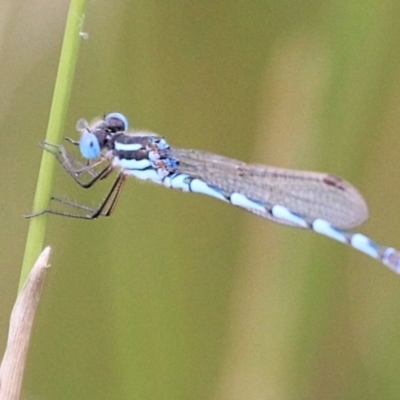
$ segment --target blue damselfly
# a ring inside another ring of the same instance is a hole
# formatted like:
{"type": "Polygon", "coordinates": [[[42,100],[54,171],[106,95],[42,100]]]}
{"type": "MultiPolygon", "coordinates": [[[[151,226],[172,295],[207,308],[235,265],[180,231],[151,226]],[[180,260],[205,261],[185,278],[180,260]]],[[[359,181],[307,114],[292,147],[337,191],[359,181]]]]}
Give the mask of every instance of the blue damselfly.
{"type": "Polygon", "coordinates": [[[365,200],[356,188],[346,181],[333,175],[315,172],[292,170],[261,165],[249,164],[212,153],[170,146],[164,138],[151,132],[128,132],[128,120],[120,113],[110,113],[105,118],[90,125],[82,119],[77,122],[77,130],[82,133],[79,141],[68,140],[79,147],[81,154],[86,161],[82,163],[70,155],[64,146],[43,142],[41,147],[54,155],[63,167],[81,187],[88,188],[100,180],[105,179],[115,169],[119,170],[118,175],[106,197],[96,209],[76,204],[64,199],[54,197],[51,199],[80,210],[84,214],[78,214],[48,209],[32,216],[48,213],[78,218],[89,219],[111,215],[126,178],[130,175],[172,188],[184,191],[206,194],[276,222],[296,227],[309,229],[348,245],[380,261],[396,273],[400,273],[400,252],[392,248],[378,244],[362,234],[348,231],[364,222],[368,217],[368,210],[365,200]],[[89,175],[89,180],[82,178],[89,175]]]}

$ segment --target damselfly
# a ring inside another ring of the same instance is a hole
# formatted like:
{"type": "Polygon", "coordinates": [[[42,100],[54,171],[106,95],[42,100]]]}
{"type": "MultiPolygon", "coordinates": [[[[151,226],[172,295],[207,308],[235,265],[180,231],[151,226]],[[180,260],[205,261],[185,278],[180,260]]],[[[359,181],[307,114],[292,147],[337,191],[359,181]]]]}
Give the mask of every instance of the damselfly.
{"type": "Polygon", "coordinates": [[[79,141],[68,140],[78,146],[86,164],[78,161],[68,153],[64,146],[43,142],[41,147],[54,155],[63,167],[81,187],[88,188],[100,180],[105,179],[115,168],[119,171],[118,175],[106,197],[96,209],[73,203],[68,200],[53,197],[54,200],[81,210],[82,214],[76,214],[48,209],[32,216],[48,213],[78,218],[89,219],[111,215],[126,178],[130,175],[172,188],[184,191],[206,194],[276,222],[296,227],[309,229],[350,246],[380,261],[396,273],[400,273],[400,252],[392,248],[378,244],[361,233],[355,233],[348,230],[364,222],[368,217],[368,209],[365,201],[357,189],[341,178],[328,174],[313,172],[292,170],[247,163],[203,151],[177,148],[169,145],[163,137],[150,132],[128,132],[128,121],[122,114],[112,113],[91,125],[82,119],[77,122],[77,130],[82,133],[79,141]]]}

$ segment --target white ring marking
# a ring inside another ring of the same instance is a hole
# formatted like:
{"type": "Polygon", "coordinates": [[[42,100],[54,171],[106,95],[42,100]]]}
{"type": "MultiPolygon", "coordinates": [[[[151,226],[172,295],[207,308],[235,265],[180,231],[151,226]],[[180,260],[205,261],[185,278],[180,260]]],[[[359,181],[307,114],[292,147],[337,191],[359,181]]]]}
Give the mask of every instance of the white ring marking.
{"type": "Polygon", "coordinates": [[[379,254],[377,250],[372,244],[372,243],[370,239],[364,235],[359,233],[357,233],[352,236],[350,241],[352,246],[357,249],[374,258],[379,258],[379,254]]]}
{"type": "Polygon", "coordinates": [[[161,183],[163,177],[159,175],[156,170],[152,169],[144,170],[140,170],[124,169],[123,172],[124,174],[133,176],[139,179],[144,180],[148,180],[152,181],[156,183],[161,183]]]}
{"type": "Polygon", "coordinates": [[[312,223],[312,227],[314,231],[323,235],[327,236],[340,242],[345,243],[347,242],[345,235],[336,229],[327,221],[323,219],[319,218],[316,218],[312,223]]]}
{"type": "Polygon", "coordinates": [[[265,207],[251,200],[241,193],[233,192],[230,196],[230,200],[231,204],[241,207],[248,210],[254,210],[258,211],[262,213],[265,213],[266,211],[265,207]]]}
{"type": "Polygon", "coordinates": [[[126,159],[120,159],[117,157],[115,157],[112,163],[114,167],[120,166],[122,169],[133,170],[143,170],[153,165],[151,163],[148,159],[137,160],[133,159],[130,160],[126,159]]]}
{"type": "Polygon", "coordinates": [[[274,217],[284,220],[296,225],[304,228],[308,228],[309,226],[305,220],[299,216],[293,213],[287,208],[283,206],[279,205],[276,205],[272,207],[271,212],[274,217]]]}
{"type": "Polygon", "coordinates": [[[220,193],[211,187],[206,183],[203,181],[199,179],[195,178],[190,183],[189,187],[192,192],[204,194],[224,201],[228,200],[220,193]]]}
{"type": "Polygon", "coordinates": [[[116,151],[136,151],[141,149],[144,147],[140,144],[136,143],[131,143],[129,144],[125,143],[121,143],[117,141],[116,141],[114,145],[116,151]]]}
{"type": "Polygon", "coordinates": [[[170,187],[175,189],[179,189],[186,192],[190,190],[189,185],[190,181],[189,179],[189,183],[185,182],[186,179],[190,177],[189,176],[185,174],[178,174],[180,175],[172,176],[170,179],[170,187]]]}

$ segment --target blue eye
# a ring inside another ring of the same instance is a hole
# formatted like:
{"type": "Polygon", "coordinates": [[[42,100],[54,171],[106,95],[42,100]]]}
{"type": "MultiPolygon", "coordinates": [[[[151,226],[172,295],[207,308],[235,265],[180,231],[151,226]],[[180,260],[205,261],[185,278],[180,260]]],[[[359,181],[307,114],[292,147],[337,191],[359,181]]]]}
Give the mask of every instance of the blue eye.
{"type": "Polygon", "coordinates": [[[101,152],[100,146],[98,141],[95,135],[91,133],[86,133],[82,135],[82,136],[79,143],[79,148],[81,153],[84,158],[91,159],[99,157],[101,152]]]}
{"type": "Polygon", "coordinates": [[[119,131],[127,131],[129,126],[128,120],[127,119],[124,115],[120,113],[114,112],[115,113],[110,113],[106,115],[104,119],[105,119],[106,123],[113,127],[117,127],[119,131]]]}

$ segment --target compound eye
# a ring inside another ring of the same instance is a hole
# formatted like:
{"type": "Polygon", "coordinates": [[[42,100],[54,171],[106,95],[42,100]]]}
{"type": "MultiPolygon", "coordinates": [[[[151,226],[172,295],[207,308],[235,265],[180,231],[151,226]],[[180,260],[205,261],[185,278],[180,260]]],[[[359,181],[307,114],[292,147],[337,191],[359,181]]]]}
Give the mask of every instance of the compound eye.
{"type": "Polygon", "coordinates": [[[113,132],[127,131],[129,126],[128,120],[127,119],[124,115],[120,113],[114,112],[115,113],[110,113],[106,115],[104,119],[109,129],[113,132]]]}
{"type": "Polygon", "coordinates": [[[81,153],[84,158],[89,159],[93,159],[99,157],[101,153],[99,142],[95,135],[91,133],[86,133],[84,134],[83,134],[79,142],[79,148],[81,153]]]}

